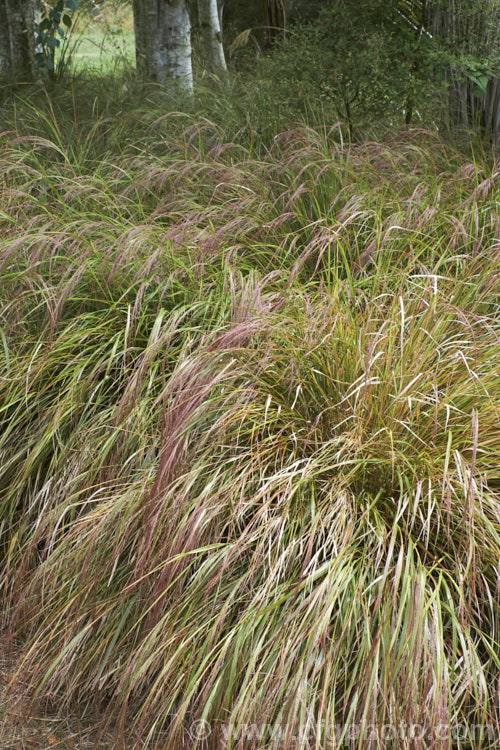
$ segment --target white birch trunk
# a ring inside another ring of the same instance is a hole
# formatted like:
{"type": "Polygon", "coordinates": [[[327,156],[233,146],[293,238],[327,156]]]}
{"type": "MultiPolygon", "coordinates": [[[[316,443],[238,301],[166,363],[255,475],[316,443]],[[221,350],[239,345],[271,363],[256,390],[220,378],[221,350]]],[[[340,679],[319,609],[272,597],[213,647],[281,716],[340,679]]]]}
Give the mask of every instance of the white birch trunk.
{"type": "Polygon", "coordinates": [[[199,19],[201,34],[203,53],[207,69],[214,73],[223,74],[227,69],[223,48],[219,10],[218,4],[217,0],[198,0],[199,19]]]}
{"type": "Polygon", "coordinates": [[[4,77],[17,81],[32,80],[34,72],[34,34],[35,12],[35,0],[0,0],[0,74],[4,77]]]}
{"type": "Polygon", "coordinates": [[[223,26],[223,23],[224,5],[225,0],[217,0],[217,5],[219,20],[219,25],[222,33],[223,26]]]}
{"type": "Polygon", "coordinates": [[[134,21],[136,44],[136,58],[138,70],[149,79],[162,84],[175,83],[190,95],[193,90],[191,51],[191,27],[187,0],[133,0],[134,21]]]}

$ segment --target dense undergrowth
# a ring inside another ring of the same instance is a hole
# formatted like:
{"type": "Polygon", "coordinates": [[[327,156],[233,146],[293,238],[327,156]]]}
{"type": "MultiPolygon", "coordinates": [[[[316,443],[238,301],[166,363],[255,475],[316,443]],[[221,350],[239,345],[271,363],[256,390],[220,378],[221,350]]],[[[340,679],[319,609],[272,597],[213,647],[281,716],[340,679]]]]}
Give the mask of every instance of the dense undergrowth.
{"type": "Polygon", "coordinates": [[[343,738],[352,747],[494,747],[499,730],[500,372],[499,163],[463,155],[428,132],[410,132],[381,143],[344,144],[339,129],[295,127],[257,144],[251,135],[229,139],[221,127],[193,115],[118,115],[62,132],[56,115],[33,110],[1,139],[0,484],[3,624],[25,646],[18,671],[39,693],[61,703],[97,703],[146,741],[163,747],[335,747],[332,725],[360,730],[343,738]],[[382,740],[382,727],[421,724],[421,734],[382,740]],[[248,736],[248,725],[273,727],[274,741],[266,734],[248,736]],[[210,723],[207,739],[189,730],[200,719],[210,723]]]}

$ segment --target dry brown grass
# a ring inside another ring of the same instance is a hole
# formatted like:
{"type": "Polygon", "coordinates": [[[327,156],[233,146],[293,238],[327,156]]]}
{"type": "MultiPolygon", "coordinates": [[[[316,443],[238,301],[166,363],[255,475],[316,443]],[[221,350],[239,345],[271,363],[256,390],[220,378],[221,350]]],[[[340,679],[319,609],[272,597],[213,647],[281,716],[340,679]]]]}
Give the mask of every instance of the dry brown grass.
{"type": "MultiPolygon", "coordinates": [[[[0,638],[0,750],[106,750],[116,746],[115,732],[107,730],[102,719],[97,710],[80,717],[68,711],[63,712],[57,711],[45,700],[33,700],[27,683],[21,679],[12,680],[16,676],[15,665],[18,655],[18,649],[12,646],[6,638],[0,638]]],[[[123,745],[123,750],[138,746],[132,741],[123,745]]]]}

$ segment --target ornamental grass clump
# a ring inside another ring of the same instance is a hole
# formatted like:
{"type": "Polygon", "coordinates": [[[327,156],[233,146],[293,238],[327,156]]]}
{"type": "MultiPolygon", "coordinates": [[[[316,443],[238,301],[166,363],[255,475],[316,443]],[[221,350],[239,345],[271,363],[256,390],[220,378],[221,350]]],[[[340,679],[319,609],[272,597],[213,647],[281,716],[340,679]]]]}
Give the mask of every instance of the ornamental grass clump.
{"type": "MultiPolygon", "coordinates": [[[[65,474],[49,472],[33,501],[35,532],[16,560],[16,591],[12,594],[13,619],[30,644],[22,668],[41,689],[63,700],[103,700],[111,711],[134,717],[141,736],[152,739],[161,729],[163,747],[180,747],[193,721],[209,721],[213,742],[241,748],[247,725],[279,726],[284,748],[301,732],[322,745],[328,725],[421,725],[429,737],[437,725],[498,726],[496,694],[500,670],[499,656],[498,563],[500,555],[500,341],[499,280],[491,282],[499,253],[490,265],[472,262],[462,281],[410,274],[395,291],[349,299],[343,284],[326,294],[297,289],[273,311],[276,302],[259,289],[252,307],[248,287],[241,319],[181,345],[169,375],[145,353],[125,393],[107,395],[100,421],[80,419],[65,474]]],[[[73,378],[44,409],[49,422],[55,425],[70,391],[78,402],[73,378]]],[[[80,408],[93,412],[98,390],[80,408]]]]}
{"type": "Polygon", "coordinates": [[[496,217],[498,169],[476,165],[427,140],[342,147],[333,136],[305,130],[283,134],[258,161],[210,125],[160,135],[163,118],[135,145],[89,167],[40,140],[8,140],[0,167],[7,189],[2,213],[0,347],[0,489],[3,623],[22,646],[17,675],[39,694],[58,703],[101,708],[120,736],[131,730],[148,747],[176,748],[327,747],[347,741],[353,747],[452,748],[454,726],[474,746],[494,748],[498,736],[500,501],[500,262],[496,217]],[[381,736],[388,724],[397,736],[381,736]],[[404,730],[418,724],[417,738],[404,730]],[[205,739],[193,727],[209,728],[205,739]]]}

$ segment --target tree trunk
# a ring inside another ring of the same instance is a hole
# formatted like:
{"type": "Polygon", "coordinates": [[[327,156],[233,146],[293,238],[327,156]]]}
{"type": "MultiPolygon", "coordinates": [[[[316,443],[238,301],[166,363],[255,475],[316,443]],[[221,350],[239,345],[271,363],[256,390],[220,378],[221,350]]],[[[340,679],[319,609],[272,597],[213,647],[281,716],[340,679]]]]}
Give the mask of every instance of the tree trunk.
{"type": "Polygon", "coordinates": [[[198,0],[199,19],[204,57],[207,69],[214,73],[223,74],[227,69],[223,47],[220,20],[217,0],[198,0]]]}
{"type": "Polygon", "coordinates": [[[138,72],[150,80],[163,84],[174,82],[191,95],[193,89],[191,50],[191,27],[187,0],[133,0],[133,7],[136,49],[136,61],[138,72]]]}
{"type": "Polygon", "coordinates": [[[266,38],[265,43],[267,48],[271,47],[276,39],[283,38],[287,25],[287,18],[288,0],[264,0],[264,6],[266,33],[266,38]]]}
{"type": "Polygon", "coordinates": [[[133,14],[135,41],[136,65],[136,70],[142,78],[148,78],[147,62],[146,58],[148,46],[147,28],[146,19],[146,5],[145,0],[133,0],[133,14]]]}
{"type": "Polygon", "coordinates": [[[500,138],[500,79],[496,78],[489,81],[484,103],[484,114],[485,128],[494,140],[498,141],[500,138]]]}
{"type": "Polygon", "coordinates": [[[217,0],[217,5],[219,20],[219,25],[222,32],[223,26],[223,22],[224,6],[225,0],[217,0]]]}
{"type": "MultiPolygon", "coordinates": [[[[441,36],[456,53],[465,53],[472,58],[488,58],[489,54],[499,50],[500,7],[497,0],[479,0],[475,3],[458,4],[449,0],[436,0],[428,6],[429,29],[434,37],[441,36]]],[[[490,77],[483,97],[476,96],[474,81],[464,75],[459,77],[456,72],[450,70],[448,75],[449,87],[449,118],[451,126],[466,129],[479,126],[493,139],[498,139],[500,132],[500,78],[490,77]]]]}
{"type": "Polygon", "coordinates": [[[0,0],[0,76],[19,82],[34,79],[34,46],[35,0],[0,0]]]}

